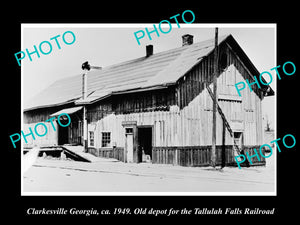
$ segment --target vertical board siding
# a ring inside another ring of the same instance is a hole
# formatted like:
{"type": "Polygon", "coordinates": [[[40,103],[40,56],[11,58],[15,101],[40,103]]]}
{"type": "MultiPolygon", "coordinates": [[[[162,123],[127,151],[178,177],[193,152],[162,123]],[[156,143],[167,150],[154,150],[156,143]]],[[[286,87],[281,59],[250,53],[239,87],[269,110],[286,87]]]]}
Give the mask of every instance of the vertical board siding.
{"type": "Polygon", "coordinates": [[[93,154],[94,156],[106,158],[113,158],[124,162],[124,148],[120,148],[104,149],[98,149],[89,147],[88,149],[88,153],[93,154]]]}
{"type": "Polygon", "coordinates": [[[48,107],[37,109],[30,110],[23,112],[23,118],[24,124],[29,124],[34,123],[43,122],[49,119],[50,119],[50,115],[56,112],[66,108],[74,107],[76,105],[73,103],[68,103],[70,104],[61,105],[63,106],[48,107]]]}
{"type": "MultiPolygon", "coordinates": [[[[193,167],[194,166],[209,166],[211,157],[211,146],[200,146],[180,147],[176,147],[154,147],[152,150],[152,163],[157,164],[168,164],[193,167]]],[[[224,151],[225,159],[225,165],[230,166],[238,166],[234,158],[235,157],[232,145],[221,146],[219,145],[216,147],[217,157],[216,159],[218,167],[222,162],[222,151],[224,151]]],[[[250,155],[254,155],[254,148],[259,149],[260,146],[245,146],[244,151],[250,155]]],[[[255,156],[254,158],[252,158],[253,165],[265,165],[265,158],[261,157],[259,161],[255,156]]],[[[264,155],[264,149],[263,152],[264,155]]]]}
{"type": "MultiPolygon", "coordinates": [[[[219,103],[229,123],[237,121],[241,123],[244,140],[244,145],[254,145],[262,142],[263,131],[262,129],[261,92],[256,85],[252,86],[254,90],[251,92],[249,88],[245,88],[241,93],[242,97],[239,101],[233,100],[240,98],[234,85],[238,82],[244,81],[247,79],[252,82],[253,80],[249,72],[233,50],[227,45],[220,45],[220,55],[224,53],[228,56],[224,68],[220,69],[217,81],[218,83],[218,95],[230,96],[232,100],[228,99],[224,100],[220,99],[219,103]]],[[[182,140],[181,142],[183,146],[196,144],[205,145],[211,145],[212,101],[205,87],[209,83],[211,87],[213,67],[213,52],[206,57],[187,74],[178,81],[176,90],[177,100],[177,104],[182,112],[181,125],[182,140]],[[200,144],[194,141],[196,136],[200,137],[200,144]],[[199,125],[195,125],[200,114],[201,116],[199,125]],[[186,121],[182,121],[188,117],[194,118],[186,121]]],[[[217,144],[220,144],[221,136],[222,120],[218,119],[217,127],[218,131],[217,140],[217,144]]],[[[226,132],[226,137],[230,137],[226,132]]]]}
{"type": "MultiPolygon", "coordinates": [[[[247,153],[250,155],[248,156],[252,156],[256,154],[254,150],[255,149],[259,156],[259,159],[255,156],[251,158],[252,164],[253,165],[265,165],[266,163],[265,158],[260,155],[260,146],[258,145],[254,145],[256,146],[244,146],[244,151],[245,155],[247,153]]],[[[265,155],[265,146],[264,148],[263,146],[261,154],[265,155]]]]}
{"type": "MultiPolygon", "coordinates": [[[[58,133],[58,125],[57,123],[53,123],[54,126],[56,131],[54,131],[53,126],[52,128],[51,122],[44,122],[47,128],[47,133],[45,136],[39,137],[39,136],[35,134],[34,128],[36,124],[37,123],[23,124],[23,131],[25,135],[30,133],[29,128],[30,127],[32,131],[35,138],[35,141],[32,136],[32,135],[27,136],[26,138],[27,144],[22,136],[23,146],[26,148],[30,148],[36,145],[43,147],[44,146],[53,146],[58,145],[58,137],[57,139],[58,133]]],[[[39,126],[37,127],[37,131],[39,134],[43,134],[45,132],[43,126],[39,126]]]]}

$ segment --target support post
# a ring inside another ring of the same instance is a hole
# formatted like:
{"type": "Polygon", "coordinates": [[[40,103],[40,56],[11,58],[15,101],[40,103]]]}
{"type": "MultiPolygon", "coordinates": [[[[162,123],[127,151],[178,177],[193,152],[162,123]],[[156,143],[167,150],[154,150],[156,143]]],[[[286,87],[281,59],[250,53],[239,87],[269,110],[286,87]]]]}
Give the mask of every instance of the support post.
{"type": "Polygon", "coordinates": [[[87,138],[88,134],[87,136],[88,130],[87,125],[86,110],[86,106],[84,106],[83,109],[83,137],[84,141],[83,142],[84,152],[88,152],[88,142],[87,138]]]}
{"type": "Polygon", "coordinates": [[[216,165],[216,118],[217,100],[218,102],[217,95],[217,84],[218,66],[218,28],[215,28],[215,40],[214,59],[214,64],[213,83],[213,118],[212,137],[212,143],[211,162],[211,166],[215,167],[216,165]]]}
{"type": "MultiPolygon", "coordinates": [[[[88,135],[88,131],[87,116],[87,112],[86,105],[84,105],[83,108],[83,142],[84,152],[88,152],[88,138],[87,140],[88,135]]],[[[87,97],[87,76],[89,69],[90,71],[90,65],[87,63],[89,62],[86,62],[82,64],[82,68],[84,71],[82,79],[82,98],[84,101],[87,97]]]]}
{"type": "Polygon", "coordinates": [[[222,143],[221,158],[221,168],[224,168],[226,164],[226,144],[225,146],[226,142],[226,129],[224,121],[222,124],[222,143]]]}

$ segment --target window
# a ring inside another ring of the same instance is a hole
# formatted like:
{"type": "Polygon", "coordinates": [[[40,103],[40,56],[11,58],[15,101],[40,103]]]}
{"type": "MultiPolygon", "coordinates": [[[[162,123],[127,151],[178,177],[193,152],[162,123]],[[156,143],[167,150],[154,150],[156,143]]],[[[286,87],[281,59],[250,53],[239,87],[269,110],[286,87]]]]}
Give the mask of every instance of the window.
{"type": "Polygon", "coordinates": [[[94,146],[94,132],[93,131],[89,131],[89,134],[90,146],[94,146]]]}
{"type": "Polygon", "coordinates": [[[126,128],[125,132],[127,133],[125,134],[132,134],[133,132],[133,128],[126,128]]]}
{"type": "Polygon", "coordinates": [[[102,132],[102,145],[100,146],[105,147],[109,147],[111,142],[111,133],[109,132],[102,132]]]}

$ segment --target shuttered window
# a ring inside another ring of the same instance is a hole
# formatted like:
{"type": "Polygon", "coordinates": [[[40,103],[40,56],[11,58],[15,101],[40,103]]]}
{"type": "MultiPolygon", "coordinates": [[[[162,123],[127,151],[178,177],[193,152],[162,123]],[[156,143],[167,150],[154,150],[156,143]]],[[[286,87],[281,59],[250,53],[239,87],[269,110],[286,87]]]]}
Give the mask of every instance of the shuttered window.
{"type": "Polygon", "coordinates": [[[227,119],[228,120],[235,121],[239,121],[243,120],[242,103],[242,102],[238,100],[222,99],[218,99],[219,105],[221,108],[223,112],[223,113],[227,119]]]}
{"type": "Polygon", "coordinates": [[[242,102],[236,101],[232,101],[231,104],[232,112],[231,116],[231,120],[239,120],[237,121],[243,120],[242,113],[242,102]]]}

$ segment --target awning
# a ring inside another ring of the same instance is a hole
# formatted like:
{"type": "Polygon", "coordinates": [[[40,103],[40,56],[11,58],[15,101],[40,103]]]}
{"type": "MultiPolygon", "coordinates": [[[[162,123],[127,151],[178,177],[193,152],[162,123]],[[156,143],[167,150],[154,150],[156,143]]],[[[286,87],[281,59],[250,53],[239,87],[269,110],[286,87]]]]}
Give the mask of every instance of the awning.
{"type": "Polygon", "coordinates": [[[80,106],[78,107],[74,107],[61,110],[50,115],[51,117],[61,115],[59,114],[65,113],[69,115],[74,113],[82,109],[84,107],[80,106]]]}

